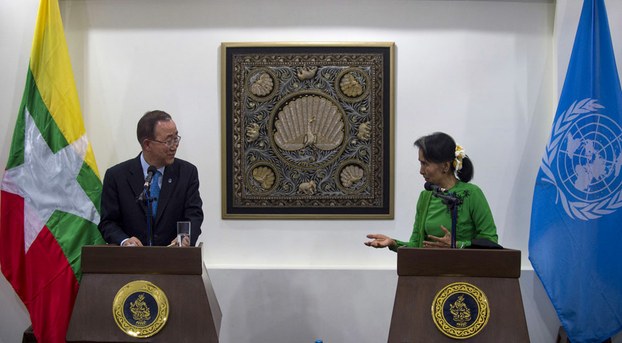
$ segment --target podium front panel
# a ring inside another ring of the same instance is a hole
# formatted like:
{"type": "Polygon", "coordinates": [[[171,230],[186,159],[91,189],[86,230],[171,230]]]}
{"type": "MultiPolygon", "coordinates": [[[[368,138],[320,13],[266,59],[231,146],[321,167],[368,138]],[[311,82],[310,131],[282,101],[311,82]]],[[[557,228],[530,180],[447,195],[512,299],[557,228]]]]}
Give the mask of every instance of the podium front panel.
{"type": "Polygon", "coordinates": [[[454,342],[458,341],[469,342],[529,342],[527,327],[518,279],[520,272],[520,251],[507,250],[433,249],[402,248],[398,249],[398,281],[388,342],[454,342]],[[433,307],[435,299],[440,292],[455,283],[464,283],[477,289],[485,295],[488,310],[487,321],[475,335],[460,339],[452,338],[449,333],[441,331],[433,316],[433,307]]]}
{"type": "Polygon", "coordinates": [[[182,248],[148,247],[132,248],[109,246],[83,247],[83,275],[67,334],[67,342],[218,342],[218,337],[222,315],[201,256],[201,248],[182,248]],[[118,292],[129,283],[135,281],[147,281],[158,287],[165,294],[168,304],[168,314],[166,322],[154,336],[139,338],[128,335],[118,326],[113,313],[113,302],[118,292]]]}

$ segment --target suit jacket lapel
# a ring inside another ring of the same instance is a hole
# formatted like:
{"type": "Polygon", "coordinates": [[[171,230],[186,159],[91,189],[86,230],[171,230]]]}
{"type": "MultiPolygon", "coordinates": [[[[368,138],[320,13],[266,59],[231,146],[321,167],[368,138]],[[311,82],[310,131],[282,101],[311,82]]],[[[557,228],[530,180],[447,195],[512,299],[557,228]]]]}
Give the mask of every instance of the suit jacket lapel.
{"type": "MultiPolygon", "coordinates": [[[[140,154],[130,165],[128,169],[128,180],[129,186],[132,190],[135,199],[138,199],[140,195],[143,191],[144,180],[144,176],[140,159],[140,154]]],[[[137,200],[139,202],[144,213],[146,216],[147,210],[145,201],[141,201],[137,200]]]]}

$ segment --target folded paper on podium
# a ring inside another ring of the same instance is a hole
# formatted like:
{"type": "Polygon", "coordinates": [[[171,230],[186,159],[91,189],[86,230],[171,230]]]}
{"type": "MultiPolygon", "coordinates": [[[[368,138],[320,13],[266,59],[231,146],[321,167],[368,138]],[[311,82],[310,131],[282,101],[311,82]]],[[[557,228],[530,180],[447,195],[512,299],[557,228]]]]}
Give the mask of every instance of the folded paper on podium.
{"type": "Polygon", "coordinates": [[[82,251],[82,279],[66,337],[69,342],[217,342],[222,315],[206,269],[202,260],[201,247],[180,248],[176,247],[130,247],[108,246],[85,246],[82,251]]]}

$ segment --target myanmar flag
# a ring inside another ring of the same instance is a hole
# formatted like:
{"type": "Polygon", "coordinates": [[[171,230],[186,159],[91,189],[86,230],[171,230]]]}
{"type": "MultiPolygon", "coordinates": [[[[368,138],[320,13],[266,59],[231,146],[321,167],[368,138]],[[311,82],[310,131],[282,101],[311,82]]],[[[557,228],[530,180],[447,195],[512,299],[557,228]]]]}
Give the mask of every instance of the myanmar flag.
{"type": "Polygon", "coordinates": [[[39,342],[64,342],[68,325],[81,276],[80,267],[81,248],[85,245],[105,244],[98,230],[101,183],[92,149],[86,137],[61,19],[58,0],[41,0],[37,20],[24,93],[18,114],[6,169],[1,184],[0,209],[0,264],[1,270],[29,311],[33,329],[39,342]]]}

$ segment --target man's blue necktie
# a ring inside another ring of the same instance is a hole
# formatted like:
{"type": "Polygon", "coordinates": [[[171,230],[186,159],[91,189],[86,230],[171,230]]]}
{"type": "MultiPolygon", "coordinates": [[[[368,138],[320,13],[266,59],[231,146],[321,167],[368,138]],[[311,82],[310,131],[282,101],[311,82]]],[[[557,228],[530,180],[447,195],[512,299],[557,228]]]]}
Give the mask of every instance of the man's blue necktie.
{"type": "Polygon", "coordinates": [[[159,179],[161,174],[159,170],[154,174],[150,187],[150,194],[152,199],[152,215],[155,219],[156,216],[159,197],[160,191],[159,179]]]}

